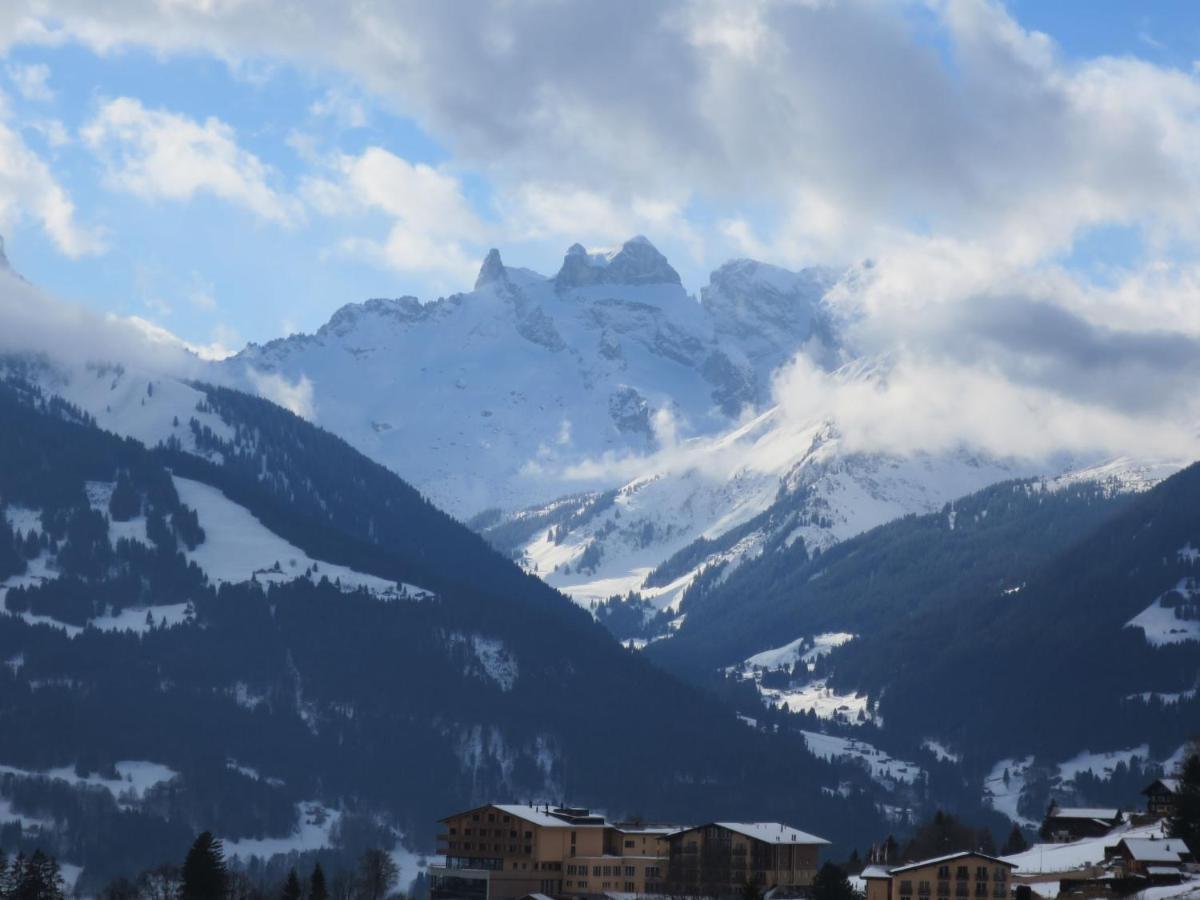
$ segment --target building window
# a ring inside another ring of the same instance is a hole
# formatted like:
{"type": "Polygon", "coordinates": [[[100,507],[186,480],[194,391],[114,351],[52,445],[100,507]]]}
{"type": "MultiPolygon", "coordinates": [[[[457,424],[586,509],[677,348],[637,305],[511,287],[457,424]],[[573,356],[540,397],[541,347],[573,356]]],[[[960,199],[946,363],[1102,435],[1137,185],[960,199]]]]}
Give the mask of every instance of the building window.
{"type": "Polygon", "coordinates": [[[488,821],[489,823],[493,823],[497,820],[494,814],[489,814],[488,817],[488,821]]]}
{"type": "Polygon", "coordinates": [[[454,827],[450,827],[449,830],[449,834],[452,835],[456,835],[458,830],[454,827]]]}
{"type": "Polygon", "coordinates": [[[656,866],[647,866],[645,872],[646,878],[656,878],[660,876],[660,869],[656,866]]]}
{"type": "Polygon", "coordinates": [[[901,895],[910,896],[912,893],[912,882],[908,880],[905,880],[900,882],[899,892],[901,895]]]}
{"type": "Polygon", "coordinates": [[[976,879],[979,881],[986,881],[988,877],[988,872],[987,867],[983,866],[978,866],[976,872],[976,879]]]}
{"type": "Polygon", "coordinates": [[[592,876],[597,877],[601,876],[601,867],[597,865],[598,866],[593,866],[592,871],[592,876]]]}
{"type": "Polygon", "coordinates": [[[937,896],[941,898],[945,898],[950,896],[950,885],[948,881],[939,881],[937,891],[937,896]]]}
{"type": "Polygon", "coordinates": [[[958,881],[956,884],[955,897],[969,897],[969,884],[965,881],[958,881]]]}
{"type": "Polygon", "coordinates": [[[504,815],[502,822],[507,823],[511,821],[510,816],[506,815],[504,815]]]}
{"type": "Polygon", "coordinates": [[[1000,866],[995,868],[994,881],[1003,882],[1007,880],[1007,868],[1000,866]]]}
{"type": "Polygon", "coordinates": [[[480,821],[480,817],[478,813],[472,815],[472,821],[476,822],[480,821]]]}
{"type": "Polygon", "coordinates": [[[1002,883],[997,882],[993,884],[993,898],[1003,898],[1007,896],[1006,886],[1002,883]]]}
{"type": "Polygon", "coordinates": [[[635,847],[635,841],[630,839],[624,840],[624,848],[631,849],[635,847]]]}
{"type": "Polygon", "coordinates": [[[937,877],[940,879],[950,879],[950,867],[947,865],[941,865],[938,870],[937,877]]]}
{"type": "Polygon", "coordinates": [[[921,896],[926,897],[930,896],[930,881],[920,881],[918,884],[918,894],[921,896]]]}
{"type": "Polygon", "coordinates": [[[956,868],[956,879],[963,881],[968,880],[969,876],[969,870],[967,866],[963,865],[956,868]]]}
{"type": "Polygon", "coordinates": [[[526,840],[531,840],[533,835],[532,836],[532,831],[525,831],[524,836],[526,840]]]}
{"type": "Polygon", "coordinates": [[[625,892],[630,893],[635,893],[635,882],[626,882],[624,888],[625,892]]]}
{"type": "Polygon", "coordinates": [[[635,867],[631,866],[624,866],[624,877],[635,877],[635,867]]]}
{"type": "Polygon", "coordinates": [[[988,884],[985,882],[976,882],[975,895],[977,897],[982,897],[986,898],[988,895],[988,884]]]}

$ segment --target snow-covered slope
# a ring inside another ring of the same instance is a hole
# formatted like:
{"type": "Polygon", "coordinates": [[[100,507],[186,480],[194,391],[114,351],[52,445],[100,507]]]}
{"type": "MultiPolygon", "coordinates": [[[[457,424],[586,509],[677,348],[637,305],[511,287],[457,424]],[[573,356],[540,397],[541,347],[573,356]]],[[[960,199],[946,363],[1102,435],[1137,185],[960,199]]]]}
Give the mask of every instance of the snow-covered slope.
{"type": "Polygon", "coordinates": [[[608,488],[619,482],[603,467],[581,468],[583,462],[639,455],[687,436],[715,435],[727,431],[744,409],[763,405],[772,370],[806,345],[823,361],[834,358],[833,339],[822,298],[834,279],[828,271],[792,273],[744,260],[718,270],[700,302],[687,294],[667,260],[645,239],[638,236],[614,252],[592,253],[573,245],[555,278],[503,265],[496,250],[487,255],[474,290],[425,304],[412,297],[345,305],[315,335],[300,335],[249,348],[220,366],[233,382],[268,396],[283,391],[311,418],[419,486],[435,503],[463,517],[494,506],[512,510],[581,490],[608,488]]]}
{"type": "MultiPolygon", "coordinates": [[[[517,557],[528,568],[585,605],[635,590],[659,608],[675,609],[684,592],[701,572],[717,563],[728,563],[726,571],[759,553],[772,541],[792,542],[801,537],[810,549],[821,549],[903,515],[935,511],[947,503],[1000,480],[1039,474],[1031,465],[962,450],[938,454],[886,455],[847,451],[835,423],[821,419],[799,424],[772,408],[715,439],[696,439],[655,458],[661,467],[631,480],[609,495],[590,494],[562,500],[483,524],[485,532],[517,557]]],[[[872,377],[860,364],[839,369],[837,378],[872,377]]]]}

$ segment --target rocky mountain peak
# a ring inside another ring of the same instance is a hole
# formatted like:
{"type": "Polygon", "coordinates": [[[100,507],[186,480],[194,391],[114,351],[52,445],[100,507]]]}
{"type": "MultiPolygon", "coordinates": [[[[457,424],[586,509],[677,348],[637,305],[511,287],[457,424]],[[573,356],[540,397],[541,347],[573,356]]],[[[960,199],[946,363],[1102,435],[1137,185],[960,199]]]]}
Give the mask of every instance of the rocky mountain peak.
{"type": "Polygon", "coordinates": [[[507,274],[498,249],[492,248],[488,253],[481,266],[474,286],[477,291],[491,284],[507,282],[507,274]]]}
{"type": "Polygon", "coordinates": [[[588,252],[581,244],[575,243],[567,250],[562,267],[555,278],[555,285],[560,290],[599,284],[619,284],[636,286],[658,284],[681,284],[680,277],[667,260],[646,237],[638,235],[625,242],[619,250],[588,252]]]}

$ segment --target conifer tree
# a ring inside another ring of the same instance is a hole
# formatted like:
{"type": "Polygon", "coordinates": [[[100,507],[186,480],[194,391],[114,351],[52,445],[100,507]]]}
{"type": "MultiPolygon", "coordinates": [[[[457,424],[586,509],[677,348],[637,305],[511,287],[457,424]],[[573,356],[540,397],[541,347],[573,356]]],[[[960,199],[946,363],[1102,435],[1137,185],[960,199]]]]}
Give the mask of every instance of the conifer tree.
{"type": "Polygon", "coordinates": [[[308,896],[308,900],[329,900],[329,896],[324,873],[321,864],[317,862],[310,878],[308,896]]]}
{"type": "Polygon", "coordinates": [[[132,520],[141,514],[141,499],[127,474],[122,471],[118,476],[109,504],[109,514],[112,520],[122,522],[132,520]]]}
{"type": "Polygon", "coordinates": [[[1022,852],[1029,847],[1023,833],[1018,825],[1014,824],[1012,829],[1009,834],[1002,849],[1002,854],[1006,856],[1022,852]]]}
{"type": "Polygon", "coordinates": [[[861,900],[861,895],[856,891],[844,872],[832,862],[826,862],[818,871],[813,880],[811,891],[812,900],[861,900]]]}
{"type": "Polygon", "coordinates": [[[1183,764],[1179,773],[1179,784],[1174,813],[1168,823],[1171,836],[1180,838],[1194,850],[1200,847],[1200,752],[1190,754],[1183,764]]]}
{"type": "Polygon", "coordinates": [[[280,895],[281,900],[301,900],[303,893],[302,888],[296,871],[293,867],[289,872],[280,895]]]}
{"type": "Polygon", "coordinates": [[[224,858],[223,845],[211,833],[206,831],[199,835],[189,851],[183,866],[180,900],[221,900],[225,896],[228,880],[224,858]]]}

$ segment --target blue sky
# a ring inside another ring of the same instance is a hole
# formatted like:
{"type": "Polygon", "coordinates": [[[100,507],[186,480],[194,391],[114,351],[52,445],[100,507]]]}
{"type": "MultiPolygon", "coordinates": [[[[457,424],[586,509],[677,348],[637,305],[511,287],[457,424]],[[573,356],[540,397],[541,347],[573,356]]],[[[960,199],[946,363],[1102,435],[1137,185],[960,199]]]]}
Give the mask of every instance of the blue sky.
{"type": "Polygon", "coordinates": [[[5,143],[0,143],[0,220],[12,264],[33,282],[94,309],[147,319],[196,344],[229,348],[319,326],[342,303],[410,293],[425,298],[467,288],[488,246],[499,245],[507,263],[553,272],[570,242],[606,245],[645,231],[698,290],[710,269],[736,254],[759,256],[781,264],[841,263],[950,240],[964,253],[983,251],[1001,278],[1015,269],[1060,266],[1083,283],[1116,284],[1147,265],[1190,263],[1195,257],[1188,193],[1200,180],[1188,159],[1196,128],[1200,18],[1194,3],[1034,2],[841,3],[825,9],[649,4],[618,18],[596,3],[554,8],[522,3],[469,16],[385,3],[368,16],[304,20],[266,35],[263,27],[287,13],[262,4],[180,4],[172,11],[132,0],[110,5],[63,2],[52,17],[20,3],[0,24],[5,143]],[[1107,136],[1142,113],[1150,124],[1109,147],[1107,136]],[[1150,119],[1140,92],[1162,100],[1150,119]]]}

